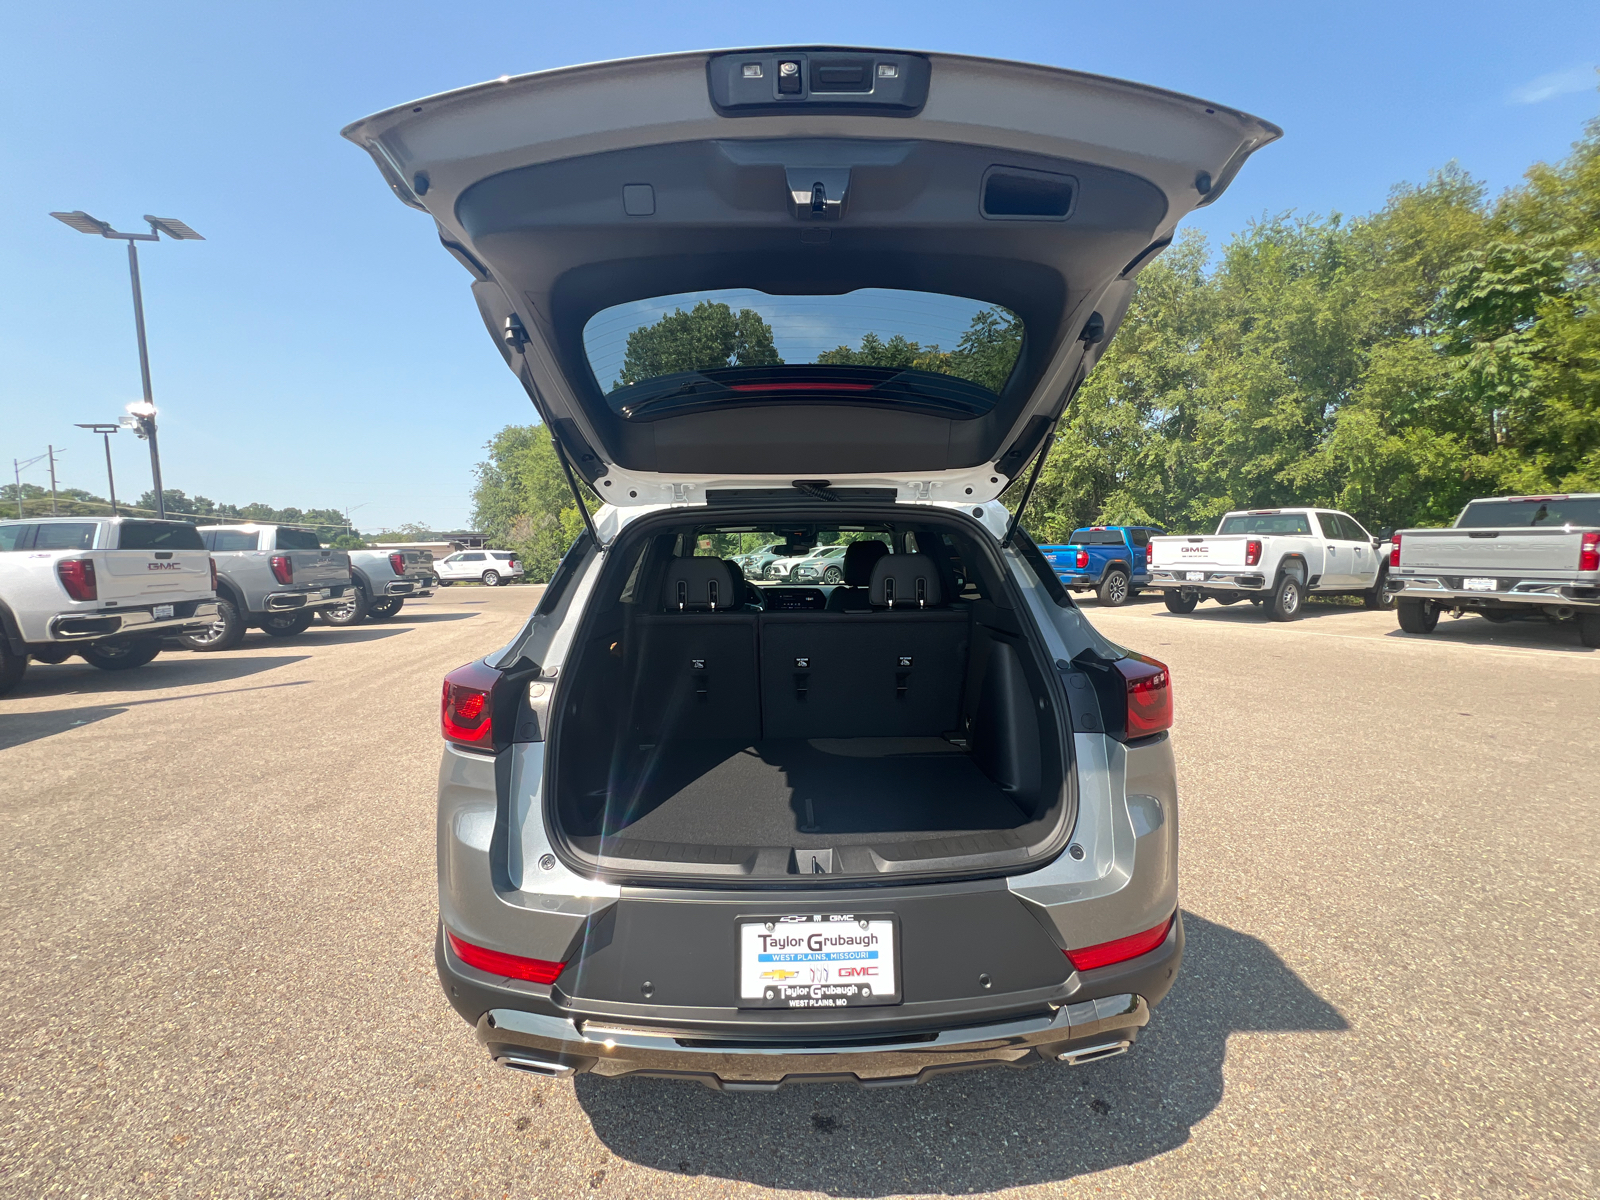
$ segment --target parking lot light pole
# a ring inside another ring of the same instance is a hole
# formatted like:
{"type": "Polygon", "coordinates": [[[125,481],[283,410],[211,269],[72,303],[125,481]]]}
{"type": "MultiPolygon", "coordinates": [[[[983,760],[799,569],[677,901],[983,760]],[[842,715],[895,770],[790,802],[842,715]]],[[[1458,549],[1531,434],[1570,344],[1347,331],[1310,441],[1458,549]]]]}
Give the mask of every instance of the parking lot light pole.
{"type": "Polygon", "coordinates": [[[90,423],[91,424],[78,423],[77,427],[86,429],[103,436],[108,477],[108,490],[113,515],[120,515],[116,498],[111,456],[109,449],[109,436],[120,431],[122,426],[118,424],[90,423]]]}
{"type": "Polygon", "coordinates": [[[170,218],[156,218],[147,214],[143,218],[150,227],[150,233],[129,233],[116,231],[109,225],[80,210],[70,212],[51,212],[52,216],[80,232],[127,242],[137,339],[140,361],[143,395],[142,402],[128,406],[137,433],[149,441],[158,518],[165,519],[164,496],[160,474],[152,387],[151,383],[136,242],[158,242],[162,233],[174,240],[206,240],[184,222],[170,218]]]}

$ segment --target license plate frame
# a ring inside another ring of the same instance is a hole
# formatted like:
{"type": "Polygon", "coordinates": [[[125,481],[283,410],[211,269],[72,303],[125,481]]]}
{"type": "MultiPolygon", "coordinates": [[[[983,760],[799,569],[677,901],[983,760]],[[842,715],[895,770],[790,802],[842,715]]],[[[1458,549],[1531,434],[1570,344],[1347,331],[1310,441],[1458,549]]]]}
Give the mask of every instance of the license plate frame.
{"type": "Polygon", "coordinates": [[[736,917],[735,922],[735,989],[738,1008],[821,1010],[901,1004],[903,999],[900,964],[900,918],[891,913],[780,914],[736,917]],[[762,977],[783,972],[788,978],[762,977]],[[813,935],[826,940],[813,944],[813,935]]]}
{"type": "Polygon", "coordinates": [[[1185,582],[1204,582],[1206,574],[1202,571],[1186,571],[1184,574],[1185,582]]]}
{"type": "Polygon", "coordinates": [[[1498,590],[1498,580],[1494,578],[1480,577],[1464,577],[1462,581],[1463,590],[1478,592],[1492,592],[1498,590]]]}
{"type": "Polygon", "coordinates": [[[152,619],[157,621],[161,620],[172,619],[175,612],[175,608],[173,604],[159,604],[152,607],[152,619]]]}

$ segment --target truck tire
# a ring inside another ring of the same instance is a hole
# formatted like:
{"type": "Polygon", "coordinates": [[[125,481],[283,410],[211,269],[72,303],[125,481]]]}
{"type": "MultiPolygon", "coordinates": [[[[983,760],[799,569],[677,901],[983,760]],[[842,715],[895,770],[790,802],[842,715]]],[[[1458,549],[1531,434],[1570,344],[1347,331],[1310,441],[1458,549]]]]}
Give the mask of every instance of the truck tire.
{"type": "Polygon", "coordinates": [[[0,633],[0,696],[10,692],[24,676],[28,663],[28,655],[15,653],[4,633],[0,633]]]}
{"type": "Polygon", "coordinates": [[[270,636],[280,638],[297,636],[305,632],[312,623],[314,611],[302,609],[291,613],[274,614],[263,617],[260,622],[260,628],[270,636]]]}
{"type": "Polygon", "coordinates": [[[205,652],[230,650],[236,648],[242,641],[247,631],[247,625],[233,602],[219,597],[217,617],[211,625],[199,633],[186,633],[179,636],[178,641],[190,650],[205,652]]]}
{"type": "Polygon", "coordinates": [[[1386,569],[1380,569],[1373,588],[1362,593],[1364,610],[1388,611],[1394,607],[1396,594],[1388,591],[1386,587],[1387,575],[1386,569]]]}
{"type": "Polygon", "coordinates": [[[1224,593],[1215,595],[1211,597],[1219,604],[1224,605],[1230,605],[1238,602],[1244,598],[1236,594],[1228,594],[1224,593]]]}
{"type": "Polygon", "coordinates": [[[452,586],[454,581],[441,578],[438,582],[438,586],[442,588],[452,586]]]}
{"type": "Polygon", "coordinates": [[[1502,624],[1511,622],[1524,614],[1514,609],[1484,609],[1478,613],[1491,623],[1502,624]]]}
{"type": "MultiPolygon", "coordinates": [[[[1578,620],[1581,643],[1585,646],[1592,648],[1600,648],[1600,613],[1590,612],[1579,616],[1578,620]]],[[[0,691],[4,690],[3,678],[0,678],[0,691]]]]}
{"type": "Polygon", "coordinates": [[[391,619],[399,613],[403,604],[403,597],[383,597],[369,602],[367,618],[374,621],[387,620],[391,619]]]}
{"type": "Polygon", "coordinates": [[[354,586],[347,593],[343,604],[336,607],[321,610],[321,618],[329,625],[343,627],[358,625],[368,617],[370,602],[364,587],[354,586]]]}
{"type": "Polygon", "coordinates": [[[1433,601],[1401,598],[1396,605],[1399,627],[1406,632],[1416,634],[1430,634],[1437,625],[1439,615],[1438,605],[1433,601]]]}
{"type": "Polygon", "coordinates": [[[494,587],[499,585],[500,581],[500,574],[494,570],[486,570],[481,577],[482,584],[487,587],[494,587]]]}
{"type": "Polygon", "coordinates": [[[1171,612],[1179,614],[1188,614],[1194,611],[1199,600],[1193,596],[1186,596],[1178,589],[1165,589],[1164,594],[1164,599],[1167,609],[1171,612]]]}
{"type": "Polygon", "coordinates": [[[1097,597],[1100,605],[1110,607],[1120,607],[1126,605],[1131,599],[1130,579],[1127,573],[1116,567],[1106,571],[1097,589],[1097,597]]]}
{"type": "Polygon", "coordinates": [[[1267,607],[1268,616],[1274,621],[1291,621],[1297,619],[1301,614],[1304,598],[1304,587],[1294,575],[1284,574],[1279,578],[1267,607]]]}
{"type": "Polygon", "coordinates": [[[92,666],[106,671],[117,671],[133,669],[148,664],[161,652],[160,639],[153,637],[131,638],[113,638],[87,644],[77,653],[92,666]]]}

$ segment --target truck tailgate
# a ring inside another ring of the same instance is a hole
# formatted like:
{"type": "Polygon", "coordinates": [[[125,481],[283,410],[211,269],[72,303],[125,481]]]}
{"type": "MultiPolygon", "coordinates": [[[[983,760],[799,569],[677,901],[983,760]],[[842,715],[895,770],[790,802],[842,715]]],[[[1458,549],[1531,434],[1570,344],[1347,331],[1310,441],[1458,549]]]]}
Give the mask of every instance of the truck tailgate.
{"type": "Polygon", "coordinates": [[[293,581],[295,586],[323,586],[348,584],[351,578],[348,554],[341,550],[296,550],[277,552],[288,555],[292,561],[293,581]]]}
{"type": "Polygon", "coordinates": [[[1220,568],[1239,569],[1245,567],[1246,542],[1250,540],[1263,541],[1259,535],[1253,538],[1244,535],[1209,535],[1205,536],[1160,536],[1150,538],[1149,563],[1151,567],[1166,570],[1181,570],[1188,566],[1198,569],[1215,569],[1220,568]]]}
{"type": "Polygon", "coordinates": [[[100,550],[86,556],[95,561],[98,599],[103,603],[110,601],[122,605],[212,596],[208,551],[200,550],[157,551],[153,550],[100,550]]]}
{"type": "Polygon", "coordinates": [[[1426,529],[1401,531],[1401,569],[1437,571],[1454,575],[1514,576],[1524,579],[1553,578],[1572,575],[1578,570],[1583,531],[1559,527],[1546,529],[1426,529]]]}

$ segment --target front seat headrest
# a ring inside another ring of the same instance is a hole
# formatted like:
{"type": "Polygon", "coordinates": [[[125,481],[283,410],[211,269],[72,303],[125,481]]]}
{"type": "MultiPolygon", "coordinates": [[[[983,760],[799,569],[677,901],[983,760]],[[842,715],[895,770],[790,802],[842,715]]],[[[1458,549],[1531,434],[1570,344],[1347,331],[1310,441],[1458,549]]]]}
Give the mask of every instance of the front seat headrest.
{"type": "Polygon", "coordinates": [[[868,599],[872,606],[890,608],[922,608],[940,605],[943,601],[938,567],[928,554],[893,554],[880,558],[873,567],[868,599]]]}
{"type": "Polygon", "coordinates": [[[669,564],[663,585],[661,606],[664,611],[696,610],[700,611],[730,609],[742,604],[744,588],[738,582],[731,564],[722,559],[713,557],[673,558],[669,564]]]}
{"type": "Polygon", "coordinates": [[[867,587],[871,585],[873,567],[878,560],[890,552],[886,544],[877,540],[866,540],[850,544],[845,551],[842,572],[844,585],[854,587],[867,587]]]}

